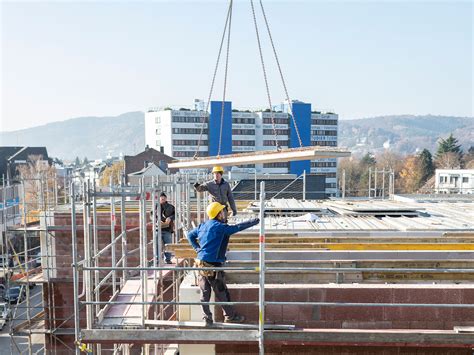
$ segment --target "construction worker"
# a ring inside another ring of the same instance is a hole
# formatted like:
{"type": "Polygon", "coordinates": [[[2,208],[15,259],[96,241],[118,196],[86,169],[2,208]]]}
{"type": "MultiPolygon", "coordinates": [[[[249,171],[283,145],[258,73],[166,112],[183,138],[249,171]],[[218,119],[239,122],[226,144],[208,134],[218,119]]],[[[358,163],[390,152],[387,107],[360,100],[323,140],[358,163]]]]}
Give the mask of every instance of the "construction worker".
{"type": "MultiPolygon", "coordinates": [[[[235,225],[228,225],[225,221],[225,217],[224,212],[225,206],[217,202],[213,202],[207,208],[207,213],[209,220],[201,224],[196,228],[189,232],[187,237],[189,242],[197,253],[196,264],[197,267],[221,267],[225,264],[227,247],[231,235],[256,225],[261,221],[258,218],[249,220],[235,225]]],[[[225,275],[223,271],[203,270],[199,272],[199,285],[201,292],[201,302],[209,302],[211,295],[211,289],[214,291],[216,299],[222,302],[230,302],[230,295],[225,280],[225,275]]],[[[237,315],[232,305],[223,305],[222,308],[225,316],[224,321],[230,323],[240,323],[244,321],[245,317],[241,315],[237,315]]],[[[206,326],[212,326],[213,320],[209,305],[202,304],[203,316],[206,326]]]]}
{"type": "Polygon", "coordinates": [[[203,184],[199,184],[197,181],[194,185],[195,190],[199,192],[207,191],[211,194],[212,202],[217,202],[225,206],[225,221],[227,221],[228,211],[228,203],[232,210],[233,216],[237,215],[237,210],[236,206],[230,185],[223,177],[224,169],[220,166],[214,166],[212,172],[214,179],[203,184]]]}
{"type": "MultiPolygon", "coordinates": [[[[175,207],[171,204],[167,202],[167,195],[163,192],[161,192],[160,197],[160,205],[161,217],[160,219],[156,218],[155,221],[155,228],[161,228],[161,234],[163,245],[172,243],[172,234],[174,231],[175,207]]],[[[172,263],[171,259],[173,255],[169,252],[164,252],[164,262],[168,264],[172,263]]],[[[157,259],[162,256],[156,255],[157,259]]],[[[151,215],[153,215],[153,211],[151,211],[151,215]]],[[[157,251],[154,252],[157,254],[157,251]]]]}

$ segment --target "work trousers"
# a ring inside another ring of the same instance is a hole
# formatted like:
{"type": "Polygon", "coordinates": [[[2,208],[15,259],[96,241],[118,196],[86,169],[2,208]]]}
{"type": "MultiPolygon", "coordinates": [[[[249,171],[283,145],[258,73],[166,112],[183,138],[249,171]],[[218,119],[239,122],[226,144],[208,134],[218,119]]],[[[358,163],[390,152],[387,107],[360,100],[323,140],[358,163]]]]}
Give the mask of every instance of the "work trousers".
{"type": "MultiPolygon", "coordinates": [[[[166,230],[162,230],[161,232],[162,242],[162,246],[163,250],[166,244],[171,244],[172,242],[172,234],[170,231],[166,230]]],[[[164,252],[164,255],[165,261],[171,261],[172,253],[168,252],[164,252]]],[[[160,256],[158,256],[158,243],[156,243],[157,249],[155,252],[155,254],[157,259],[157,261],[160,256]]],[[[156,232],[157,237],[158,236],[158,232],[156,232]]]]}
{"type": "MultiPolygon", "coordinates": [[[[220,302],[230,302],[230,296],[225,280],[225,273],[222,271],[220,271],[215,273],[216,276],[207,276],[199,275],[198,279],[199,285],[201,292],[201,302],[209,302],[211,297],[211,290],[214,290],[216,300],[220,302]]],[[[225,317],[233,318],[235,314],[234,306],[229,305],[222,305],[223,312],[225,317]]],[[[212,320],[212,314],[210,310],[210,306],[206,304],[202,304],[203,313],[203,317],[212,320]]]]}

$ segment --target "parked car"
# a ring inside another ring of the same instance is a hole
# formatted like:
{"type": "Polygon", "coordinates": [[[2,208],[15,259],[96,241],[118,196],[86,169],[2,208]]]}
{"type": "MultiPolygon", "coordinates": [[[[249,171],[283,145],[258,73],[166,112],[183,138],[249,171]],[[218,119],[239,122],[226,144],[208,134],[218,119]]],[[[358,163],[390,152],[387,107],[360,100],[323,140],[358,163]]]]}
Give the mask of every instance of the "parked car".
{"type": "Polygon", "coordinates": [[[24,286],[14,286],[7,289],[4,295],[4,300],[10,303],[22,302],[25,300],[26,296],[26,290],[24,286]]]}
{"type": "Polygon", "coordinates": [[[38,267],[42,266],[41,261],[41,251],[39,251],[35,254],[34,259],[34,266],[35,268],[38,267]]]}
{"type": "Polygon", "coordinates": [[[0,302],[0,330],[2,330],[7,322],[10,320],[11,310],[9,304],[4,302],[0,302]]]}

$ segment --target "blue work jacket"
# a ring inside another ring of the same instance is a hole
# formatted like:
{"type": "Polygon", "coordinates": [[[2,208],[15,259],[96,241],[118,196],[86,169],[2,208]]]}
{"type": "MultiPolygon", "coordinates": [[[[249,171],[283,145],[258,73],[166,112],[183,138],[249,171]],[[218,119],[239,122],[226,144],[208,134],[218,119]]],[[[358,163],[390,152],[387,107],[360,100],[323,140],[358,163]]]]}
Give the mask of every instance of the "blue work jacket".
{"type": "Polygon", "coordinates": [[[259,219],[253,219],[234,225],[230,225],[221,222],[215,219],[212,219],[200,224],[198,227],[189,232],[187,237],[190,243],[197,253],[197,258],[200,260],[212,263],[213,262],[225,262],[226,258],[225,256],[229,240],[231,235],[251,227],[259,223],[259,219]]]}

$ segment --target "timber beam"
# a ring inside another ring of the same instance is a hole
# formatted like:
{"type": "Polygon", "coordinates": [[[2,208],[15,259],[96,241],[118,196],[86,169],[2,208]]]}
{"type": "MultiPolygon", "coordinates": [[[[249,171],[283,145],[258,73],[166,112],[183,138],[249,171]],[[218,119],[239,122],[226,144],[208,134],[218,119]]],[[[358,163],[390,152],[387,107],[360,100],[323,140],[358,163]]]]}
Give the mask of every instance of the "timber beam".
{"type": "Polygon", "coordinates": [[[348,157],[351,153],[345,148],[315,146],[299,148],[292,148],[279,151],[275,150],[271,151],[259,151],[218,156],[176,161],[168,164],[168,168],[173,169],[186,169],[211,167],[215,165],[224,166],[235,166],[260,163],[285,162],[304,160],[311,160],[323,158],[331,158],[348,157]]]}

